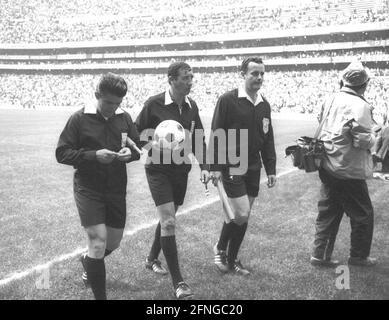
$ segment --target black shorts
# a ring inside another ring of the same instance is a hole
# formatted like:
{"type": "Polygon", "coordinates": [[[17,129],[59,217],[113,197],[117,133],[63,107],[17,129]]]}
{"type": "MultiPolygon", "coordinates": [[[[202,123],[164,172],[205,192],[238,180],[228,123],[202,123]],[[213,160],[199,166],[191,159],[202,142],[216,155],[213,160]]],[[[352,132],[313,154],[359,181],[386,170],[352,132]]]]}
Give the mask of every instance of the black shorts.
{"type": "Polygon", "coordinates": [[[231,198],[237,198],[242,196],[247,195],[251,197],[257,197],[259,192],[260,173],[261,169],[257,170],[249,170],[243,175],[229,175],[228,171],[222,171],[222,180],[224,188],[228,197],[231,198]]]}
{"type": "Polygon", "coordinates": [[[117,194],[101,193],[74,183],[74,197],[79,214],[82,227],[88,227],[100,224],[104,224],[109,227],[121,229],[125,228],[126,216],[126,198],[125,194],[117,194]]]}
{"type": "Polygon", "coordinates": [[[172,202],[176,205],[182,205],[184,201],[185,196],[187,187],[188,176],[188,172],[176,170],[169,170],[171,169],[163,170],[150,168],[146,168],[146,175],[151,194],[156,206],[159,206],[166,203],[172,202]]]}

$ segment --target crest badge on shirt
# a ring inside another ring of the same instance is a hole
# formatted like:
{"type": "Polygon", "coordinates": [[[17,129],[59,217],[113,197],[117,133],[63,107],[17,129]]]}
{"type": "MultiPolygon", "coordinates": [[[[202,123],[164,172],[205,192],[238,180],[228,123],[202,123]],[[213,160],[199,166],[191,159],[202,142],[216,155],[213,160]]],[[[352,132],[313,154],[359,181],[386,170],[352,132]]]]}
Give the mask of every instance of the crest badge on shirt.
{"type": "Polygon", "coordinates": [[[126,133],[121,133],[121,146],[122,148],[126,146],[127,138],[127,133],[125,132],[126,133]]]}
{"type": "Polygon", "coordinates": [[[268,133],[269,129],[270,120],[267,118],[263,118],[262,122],[263,126],[263,131],[266,135],[268,133]]]}
{"type": "Polygon", "coordinates": [[[190,134],[192,135],[194,132],[195,125],[195,121],[191,121],[190,134]]]}

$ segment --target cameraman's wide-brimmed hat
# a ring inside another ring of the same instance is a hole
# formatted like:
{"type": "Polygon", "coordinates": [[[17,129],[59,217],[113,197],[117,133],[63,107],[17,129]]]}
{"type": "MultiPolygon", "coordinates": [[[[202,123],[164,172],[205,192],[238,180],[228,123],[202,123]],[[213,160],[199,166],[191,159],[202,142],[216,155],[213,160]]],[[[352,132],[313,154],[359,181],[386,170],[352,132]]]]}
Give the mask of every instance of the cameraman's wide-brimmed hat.
{"type": "Polygon", "coordinates": [[[369,81],[370,79],[366,69],[364,67],[360,61],[356,61],[350,63],[345,70],[342,71],[342,80],[344,84],[344,85],[353,86],[359,86],[369,81]]]}

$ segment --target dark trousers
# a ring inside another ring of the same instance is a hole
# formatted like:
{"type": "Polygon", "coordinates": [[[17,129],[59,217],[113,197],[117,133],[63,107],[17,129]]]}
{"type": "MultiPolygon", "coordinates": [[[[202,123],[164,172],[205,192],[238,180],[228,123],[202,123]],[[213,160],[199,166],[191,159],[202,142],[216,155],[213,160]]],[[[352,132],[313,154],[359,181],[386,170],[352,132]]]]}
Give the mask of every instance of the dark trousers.
{"type": "Polygon", "coordinates": [[[382,160],[382,170],[380,170],[384,173],[389,173],[389,153],[387,152],[385,157],[382,160]]]}
{"type": "Polygon", "coordinates": [[[369,257],[372,240],[374,221],[373,207],[369,195],[367,185],[365,180],[349,179],[337,179],[322,169],[319,172],[319,176],[322,182],[320,193],[320,199],[318,203],[318,215],[316,221],[316,231],[315,235],[313,256],[320,259],[330,259],[333,251],[336,238],[341,220],[344,212],[350,218],[351,228],[351,243],[350,256],[364,258],[369,257]]]}

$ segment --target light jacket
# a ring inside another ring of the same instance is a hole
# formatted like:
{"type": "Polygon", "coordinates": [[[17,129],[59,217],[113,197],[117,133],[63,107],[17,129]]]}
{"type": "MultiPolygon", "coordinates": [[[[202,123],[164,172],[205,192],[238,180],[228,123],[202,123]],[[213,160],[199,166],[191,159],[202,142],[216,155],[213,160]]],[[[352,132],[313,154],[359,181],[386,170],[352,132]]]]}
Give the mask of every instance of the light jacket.
{"type": "Polygon", "coordinates": [[[372,154],[376,153],[378,157],[384,161],[389,150],[389,126],[385,126],[380,129],[382,129],[378,134],[376,139],[376,143],[373,149],[372,150],[372,154]]]}
{"type": "Polygon", "coordinates": [[[342,179],[366,179],[372,177],[373,173],[373,163],[370,149],[374,146],[375,140],[375,135],[372,130],[375,123],[372,116],[372,109],[364,98],[348,87],[344,87],[326,102],[323,107],[319,120],[326,114],[326,110],[330,109],[319,136],[320,139],[325,141],[326,153],[326,157],[322,163],[322,167],[331,174],[342,179]]]}

